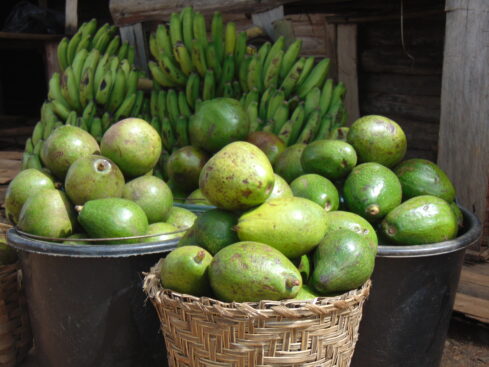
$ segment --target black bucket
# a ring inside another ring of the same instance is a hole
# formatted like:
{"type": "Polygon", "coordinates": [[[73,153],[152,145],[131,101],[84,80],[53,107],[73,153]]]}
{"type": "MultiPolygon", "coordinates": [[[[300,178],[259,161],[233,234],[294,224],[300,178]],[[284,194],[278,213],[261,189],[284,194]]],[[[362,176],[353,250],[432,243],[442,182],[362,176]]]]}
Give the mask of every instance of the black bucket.
{"type": "Polygon", "coordinates": [[[23,276],[35,346],[33,358],[38,365],[49,367],[85,367],[89,366],[106,367],[166,366],[167,362],[166,353],[162,343],[158,317],[151,303],[147,301],[142,289],[143,277],[142,272],[147,271],[166,253],[174,249],[179,239],[150,243],[123,245],[65,245],[26,238],[12,229],[7,232],[8,243],[19,251],[23,272],[23,276]]]}
{"type": "Polygon", "coordinates": [[[214,206],[195,204],[175,203],[174,202],[174,206],[186,209],[192,212],[198,216],[199,215],[205,212],[217,208],[214,206]]]}
{"type": "Polygon", "coordinates": [[[423,246],[379,246],[374,272],[372,278],[373,283],[370,295],[364,306],[363,318],[360,325],[359,336],[351,367],[436,367],[440,364],[466,248],[476,243],[481,237],[481,225],[476,216],[462,208],[464,216],[464,227],[460,236],[453,240],[423,246]]]}

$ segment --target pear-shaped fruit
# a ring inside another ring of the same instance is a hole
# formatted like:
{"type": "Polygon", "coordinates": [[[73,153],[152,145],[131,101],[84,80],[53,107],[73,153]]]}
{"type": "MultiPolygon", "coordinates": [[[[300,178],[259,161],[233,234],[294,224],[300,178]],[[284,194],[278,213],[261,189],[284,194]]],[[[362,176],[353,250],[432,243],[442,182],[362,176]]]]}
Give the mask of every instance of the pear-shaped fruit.
{"type": "Polygon", "coordinates": [[[315,290],[308,286],[309,285],[304,284],[294,299],[297,300],[310,300],[322,296],[315,291],[315,290]]]}
{"type": "Polygon", "coordinates": [[[158,223],[153,223],[149,225],[146,235],[154,234],[154,237],[148,237],[141,239],[141,242],[147,243],[150,242],[167,241],[173,239],[177,239],[182,236],[183,232],[179,232],[178,228],[171,224],[162,222],[156,222],[158,223]]]}
{"type": "Polygon", "coordinates": [[[306,148],[306,144],[296,144],[288,147],[278,156],[274,164],[275,172],[283,178],[289,183],[293,181],[296,178],[306,173],[305,172],[302,166],[301,159],[302,154],[305,148],[306,148]]]}
{"type": "Polygon", "coordinates": [[[203,193],[201,189],[195,189],[185,200],[185,204],[198,205],[212,206],[212,204],[209,200],[203,193]]]}
{"type": "Polygon", "coordinates": [[[246,209],[263,203],[269,196],[272,192],[275,178],[273,169],[267,157],[259,148],[252,144],[245,142],[235,142],[226,146],[212,157],[206,164],[202,170],[199,181],[199,186],[203,193],[209,200],[213,204],[222,209],[233,210],[246,209]]]}
{"type": "Polygon", "coordinates": [[[162,149],[162,143],[158,132],[148,123],[144,120],[137,118],[128,118],[118,122],[110,127],[103,136],[100,146],[102,155],[107,157],[116,163],[124,174],[128,177],[134,177],[146,174],[149,171],[159,162],[162,149]]]}
{"type": "Polygon", "coordinates": [[[187,209],[173,206],[170,210],[166,219],[165,222],[173,225],[180,230],[184,229],[186,230],[190,228],[194,223],[197,217],[194,213],[187,209]]]}
{"type": "Polygon", "coordinates": [[[18,221],[20,212],[24,204],[29,197],[36,194],[39,191],[43,189],[55,189],[55,185],[50,177],[44,173],[36,169],[31,168],[22,171],[9,183],[5,196],[5,202],[4,202],[7,218],[15,225],[18,221]]]}
{"type": "Polygon", "coordinates": [[[123,198],[136,202],[145,212],[149,222],[152,223],[164,221],[173,205],[173,198],[171,190],[164,181],[154,176],[142,176],[127,182],[123,189],[123,198]]]}
{"type": "MultiPolygon", "coordinates": [[[[78,218],[78,220],[85,231],[91,238],[113,238],[146,235],[148,227],[148,220],[144,211],[139,205],[132,201],[121,198],[107,198],[88,201],[81,209],[78,218]]],[[[106,243],[117,244],[140,242],[141,241],[129,239],[127,240],[118,240],[108,241],[106,243]]]]}
{"type": "Polygon", "coordinates": [[[274,174],[275,178],[275,180],[272,192],[268,198],[267,197],[267,201],[278,198],[292,197],[294,195],[293,194],[292,190],[288,184],[283,178],[276,174],[274,174]]]}
{"type": "Polygon", "coordinates": [[[90,245],[95,244],[88,241],[80,241],[81,239],[85,239],[89,238],[87,234],[83,233],[76,233],[67,237],[65,241],[63,241],[63,244],[70,245],[90,245]]]}
{"type": "Polygon", "coordinates": [[[231,142],[245,139],[249,130],[249,119],[247,114],[244,110],[239,101],[231,98],[215,98],[201,103],[195,114],[189,119],[189,136],[193,146],[199,147],[209,152],[217,152],[231,142]]]}
{"type": "Polygon", "coordinates": [[[306,147],[303,152],[301,158],[301,163],[305,172],[310,173],[315,173],[331,180],[336,180],[347,176],[349,173],[357,163],[357,155],[353,147],[349,144],[343,141],[337,140],[319,140],[313,142],[306,147]]]}
{"type": "Polygon", "coordinates": [[[234,231],[234,227],[237,223],[238,219],[238,215],[219,209],[214,209],[202,213],[196,220],[192,227],[186,233],[179,243],[179,246],[195,245],[203,247],[213,255],[214,255],[224,247],[239,241],[236,232],[234,231]]]}
{"type": "Polygon", "coordinates": [[[297,258],[311,251],[320,241],[324,236],[327,230],[326,213],[319,205],[307,199],[295,197],[289,198],[281,198],[268,201],[256,208],[249,211],[240,217],[238,224],[235,228],[241,241],[254,241],[264,243],[277,249],[289,258],[297,258]]]}
{"type": "Polygon", "coordinates": [[[164,260],[161,267],[161,282],[163,287],[182,293],[198,296],[209,295],[210,291],[209,282],[208,269],[213,257],[207,251],[200,247],[196,246],[187,246],[177,248],[171,252],[164,260]]]}
{"type": "Polygon", "coordinates": [[[452,239],[456,237],[458,229],[457,218],[449,204],[444,200],[434,196],[428,195],[424,195],[409,199],[390,212],[383,220],[381,226],[383,235],[389,240],[396,244],[403,245],[419,245],[444,241],[452,239]]]}
{"type": "Polygon", "coordinates": [[[304,283],[306,283],[308,280],[310,276],[312,269],[311,263],[308,254],[303,254],[300,258],[296,259],[293,261],[296,266],[301,274],[304,283]]]}
{"type": "Polygon", "coordinates": [[[212,289],[218,298],[224,301],[251,302],[265,300],[279,300],[295,297],[302,286],[302,281],[300,273],[290,260],[277,250],[264,244],[255,242],[239,242],[224,248],[216,254],[209,268],[209,278],[212,289]]]}
{"type": "Polygon", "coordinates": [[[59,179],[64,180],[66,174],[71,164],[79,158],[93,154],[100,154],[100,149],[98,143],[89,133],[82,129],[71,125],[64,125],[54,130],[44,143],[41,152],[41,158],[44,165],[59,179]]]}
{"type": "Polygon", "coordinates": [[[121,197],[125,182],[123,174],[114,162],[100,155],[90,155],[77,159],[70,167],[66,175],[65,182],[65,191],[72,202],[77,205],[81,205],[90,200],[111,197],[121,197]]]}
{"type": "Polygon", "coordinates": [[[166,163],[168,175],[173,181],[185,191],[193,191],[199,187],[199,176],[203,167],[209,158],[208,154],[201,149],[191,146],[185,146],[173,152],[166,163]]]}
{"type": "Polygon", "coordinates": [[[266,155],[271,163],[273,165],[277,158],[286,148],[285,143],[276,135],[272,133],[263,131],[257,131],[250,134],[247,138],[248,142],[253,144],[260,148],[266,155]]]}
{"type": "Polygon", "coordinates": [[[366,239],[374,253],[377,253],[378,242],[378,238],[376,232],[372,226],[367,220],[360,216],[356,214],[350,212],[344,211],[335,211],[327,213],[328,232],[332,232],[338,230],[344,229],[353,231],[366,239]]]}
{"type": "Polygon", "coordinates": [[[377,222],[393,209],[401,203],[402,197],[402,192],[401,185],[396,175],[389,169],[378,163],[372,162],[361,164],[354,168],[346,180],[343,187],[343,192],[344,198],[349,210],[365,218],[371,222],[377,222]]]}
{"type": "Polygon", "coordinates": [[[452,183],[443,170],[439,166],[432,162],[424,159],[410,159],[400,163],[393,171],[398,177],[402,187],[403,197],[403,201],[416,196],[427,195],[431,195],[439,197],[448,202],[452,202],[455,198],[455,189],[452,183]]]}
{"type": "Polygon", "coordinates": [[[462,228],[463,226],[464,221],[464,217],[462,212],[460,208],[457,204],[456,202],[451,202],[450,205],[451,208],[456,217],[459,228],[462,228]]]}
{"type": "Polygon", "coordinates": [[[44,189],[37,192],[36,194],[29,197],[23,206],[19,217],[18,228],[23,231],[35,235],[56,238],[63,238],[72,234],[76,223],[75,213],[73,208],[66,195],[61,191],[54,189],[44,189]]]}
{"type": "Polygon", "coordinates": [[[375,255],[366,240],[358,234],[348,230],[338,230],[333,232],[328,232],[322,240],[314,253],[314,269],[311,280],[313,286],[315,290],[322,294],[328,294],[336,292],[345,292],[357,288],[366,282],[370,277],[373,271],[375,262],[375,255]]]}
{"type": "Polygon", "coordinates": [[[325,209],[325,211],[334,211],[338,209],[339,205],[339,195],[337,190],[333,183],[328,179],[317,174],[307,174],[298,177],[289,184],[295,197],[302,197],[313,201],[325,209]]]}
{"type": "Polygon", "coordinates": [[[356,120],[350,127],[347,138],[348,143],[352,145],[357,153],[359,162],[376,162],[388,167],[393,167],[402,160],[406,152],[407,146],[405,133],[397,123],[387,117],[376,115],[369,115],[356,120]]]}

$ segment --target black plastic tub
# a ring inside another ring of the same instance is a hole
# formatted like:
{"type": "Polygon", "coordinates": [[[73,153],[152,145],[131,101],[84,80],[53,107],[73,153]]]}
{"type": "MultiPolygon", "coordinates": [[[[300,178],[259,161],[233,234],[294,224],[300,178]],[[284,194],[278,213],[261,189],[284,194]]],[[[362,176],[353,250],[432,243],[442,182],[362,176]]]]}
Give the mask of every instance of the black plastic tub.
{"type": "Polygon", "coordinates": [[[33,359],[38,366],[59,367],[115,366],[119,367],[152,366],[165,366],[167,362],[166,353],[162,343],[158,317],[151,303],[147,301],[142,289],[143,271],[148,271],[159,259],[176,246],[178,239],[160,242],[125,245],[66,245],[36,240],[20,235],[12,228],[7,234],[8,243],[18,251],[23,271],[23,276],[35,346],[33,359]]]}
{"type": "Polygon", "coordinates": [[[379,246],[374,272],[372,278],[373,283],[370,295],[364,306],[363,318],[360,325],[359,337],[351,365],[353,367],[436,367],[440,364],[466,248],[477,242],[481,235],[481,225],[476,216],[466,210],[462,209],[464,216],[464,227],[461,234],[453,240],[422,246],[379,246]]]}
{"type": "Polygon", "coordinates": [[[193,212],[194,214],[199,215],[205,212],[217,208],[214,206],[205,205],[195,204],[194,204],[174,203],[174,206],[183,208],[193,212]]]}

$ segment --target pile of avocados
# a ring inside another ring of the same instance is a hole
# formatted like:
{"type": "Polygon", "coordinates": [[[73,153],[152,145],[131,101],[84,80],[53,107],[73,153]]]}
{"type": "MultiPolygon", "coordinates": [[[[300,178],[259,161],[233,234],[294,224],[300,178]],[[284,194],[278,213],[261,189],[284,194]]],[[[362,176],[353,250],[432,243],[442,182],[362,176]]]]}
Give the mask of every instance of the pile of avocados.
{"type": "Polygon", "coordinates": [[[334,139],[317,140],[309,144],[297,144],[287,147],[274,133],[261,131],[245,136],[249,122],[238,104],[232,103],[226,111],[229,117],[219,119],[220,131],[206,129],[216,123],[202,108],[192,117],[193,124],[200,125],[208,138],[199,137],[198,144],[177,148],[168,156],[162,153],[162,141],[157,131],[147,122],[138,118],[123,119],[109,128],[98,143],[89,133],[77,127],[68,125],[59,127],[46,140],[40,155],[45,169],[39,170],[30,168],[22,171],[8,186],[5,205],[8,218],[22,231],[51,238],[70,246],[93,244],[119,245],[177,239],[179,245],[161,262],[161,286],[181,293],[213,297],[222,301],[253,302],[262,300],[305,299],[334,295],[358,288],[368,280],[373,272],[378,243],[397,245],[420,245],[453,239],[462,225],[462,215],[455,201],[455,189],[445,173],[434,163],[421,159],[403,160],[407,147],[405,134],[397,123],[383,116],[372,115],[360,118],[334,139]],[[174,202],[183,201],[210,205],[199,217],[185,208],[174,206],[174,202]],[[154,174],[154,167],[164,168],[163,176],[154,174]],[[148,236],[136,240],[125,237],[148,236]]]}

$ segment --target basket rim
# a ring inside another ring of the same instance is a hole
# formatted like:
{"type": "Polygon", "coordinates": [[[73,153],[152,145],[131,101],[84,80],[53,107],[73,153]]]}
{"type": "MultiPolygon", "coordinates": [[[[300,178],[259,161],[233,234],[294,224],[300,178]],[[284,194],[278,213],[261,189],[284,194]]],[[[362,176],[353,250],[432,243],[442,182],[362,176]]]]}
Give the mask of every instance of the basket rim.
{"type": "Polygon", "coordinates": [[[330,297],[326,296],[317,297],[310,300],[295,300],[291,299],[278,301],[263,300],[258,302],[225,302],[209,297],[199,297],[188,294],[179,293],[170,289],[163,288],[160,281],[159,270],[163,259],[161,259],[151,268],[149,273],[144,273],[144,280],[143,289],[147,296],[154,304],[177,303],[183,308],[190,309],[198,309],[206,313],[227,317],[266,318],[280,316],[292,318],[299,318],[314,315],[325,315],[335,311],[349,310],[364,301],[369,295],[372,282],[369,278],[362,286],[339,295],[330,297]]]}

